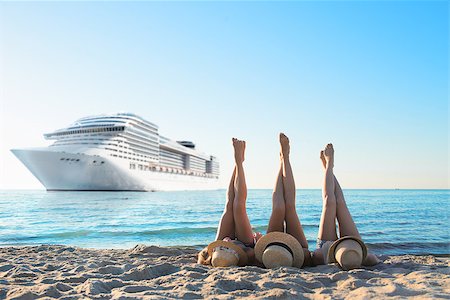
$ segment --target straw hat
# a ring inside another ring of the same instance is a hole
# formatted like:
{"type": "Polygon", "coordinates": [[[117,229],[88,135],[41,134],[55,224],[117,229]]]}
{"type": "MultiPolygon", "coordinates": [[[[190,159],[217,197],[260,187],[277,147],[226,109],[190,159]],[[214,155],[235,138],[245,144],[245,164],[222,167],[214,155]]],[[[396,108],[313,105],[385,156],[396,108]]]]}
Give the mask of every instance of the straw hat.
{"type": "Polygon", "coordinates": [[[219,240],[208,244],[207,249],[208,253],[211,258],[211,265],[214,267],[227,267],[235,265],[242,266],[247,265],[248,261],[248,257],[245,251],[240,247],[232,242],[222,241],[224,240],[219,240]]]}
{"type": "Polygon", "coordinates": [[[276,268],[282,266],[292,266],[300,268],[302,267],[304,260],[304,253],[299,241],[289,234],[281,232],[270,232],[259,239],[255,246],[255,255],[257,260],[263,263],[266,268],[276,268]]]}
{"type": "Polygon", "coordinates": [[[361,267],[362,263],[367,255],[367,248],[363,241],[359,238],[354,236],[345,236],[335,241],[330,247],[328,253],[328,262],[333,263],[337,262],[343,270],[349,270],[361,267]]]}

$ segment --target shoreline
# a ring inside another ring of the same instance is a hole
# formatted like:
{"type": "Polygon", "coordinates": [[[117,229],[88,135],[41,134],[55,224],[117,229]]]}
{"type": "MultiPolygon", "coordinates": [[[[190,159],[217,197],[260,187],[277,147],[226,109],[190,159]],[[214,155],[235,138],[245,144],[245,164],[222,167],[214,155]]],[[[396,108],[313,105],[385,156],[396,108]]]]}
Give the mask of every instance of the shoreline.
{"type": "MultiPolygon", "coordinates": [[[[32,247],[47,246],[68,247],[79,248],[89,250],[128,250],[134,247],[101,247],[78,246],[71,244],[50,243],[28,244],[27,243],[21,244],[14,243],[12,244],[0,244],[0,249],[5,248],[17,248],[32,247]]],[[[450,247],[448,253],[421,253],[413,252],[380,254],[379,252],[384,250],[380,249],[375,250],[371,248],[372,244],[366,242],[366,245],[369,245],[369,251],[375,255],[380,258],[384,258],[394,256],[432,256],[438,258],[450,258],[450,247]]],[[[174,249],[182,249],[200,251],[208,245],[206,244],[197,244],[193,245],[151,245],[156,247],[174,249]]],[[[307,240],[311,244],[315,244],[314,242],[307,240]]],[[[308,249],[311,251],[315,250],[315,248],[308,249]]],[[[136,244],[136,246],[140,246],[144,244],[136,244]]],[[[383,249],[387,252],[390,249],[383,249]]],[[[152,244],[147,244],[145,245],[149,246],[152,244]]]]}
{"type": "Polygon", "coordinates": [[[346,272],[333,265],[325,265],[303,269],[289,268],[281,268],[269,270],[253,266],[218,269],[196,263],[197,248],[192,246],[166,247],[139,245],[129,249],[97,249],[58,245],[41,245],[39,246],[22,246],[0,247],[0,299],[32,299],[42,297],[61,299],[72,299],[91,298],[95,299],[144,298],[173,299],[186,298],[194,299],[207,298],[223,299],[242,298],[270,298],[281,297],[291,299],[355,298],[359,299],[395,297],[399,298],[414,297],[441,299],[447,298],[450,293],[450,254],[438,255],[409,255],[381,256],[383,263],[370,267],[346,272]]]}

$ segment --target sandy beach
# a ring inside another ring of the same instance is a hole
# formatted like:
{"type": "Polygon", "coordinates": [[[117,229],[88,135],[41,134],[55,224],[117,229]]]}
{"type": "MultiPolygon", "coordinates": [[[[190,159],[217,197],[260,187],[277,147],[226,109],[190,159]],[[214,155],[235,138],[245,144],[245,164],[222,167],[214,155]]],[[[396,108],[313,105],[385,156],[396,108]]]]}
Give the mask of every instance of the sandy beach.
{"type": "Polygon", "coordinates": [[[197,250],[191,247],[166,248],[140,245],[128,250],[98,250],[64,246],[42,245],[43,246],[11,247],[0,248],[0,299],[31,299],[38,298],[77,299],[81,298],[104,299],[149,299],[209,298],[216,299],[255,298],[267,299],[280,297],[287,299],[340,299],[397,298],[414,297],[422,299],[450,299],[450,271],[448,258],[429,256],[390,256],[382,257],[383,263],[373,267],[346,272],[333,265],[321,266],[303,269],[283,268],[268,270],[252,266],[217,269],[197,264],[196,259],[197,250]]]}

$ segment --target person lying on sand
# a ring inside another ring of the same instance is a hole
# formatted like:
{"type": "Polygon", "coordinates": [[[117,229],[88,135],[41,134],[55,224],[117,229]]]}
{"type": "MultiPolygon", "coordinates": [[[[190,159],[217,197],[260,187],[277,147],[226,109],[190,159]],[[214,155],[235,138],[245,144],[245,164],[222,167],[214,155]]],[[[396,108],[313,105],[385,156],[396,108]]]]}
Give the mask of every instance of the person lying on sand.
{"type": "Polygon", "coordinates": [[[294,266],[299,268],[312,265],[311,256],[308,247],[308,243],[306,238],[300,221],[296,211],[296,188],[289,157],[290,151],[290,145],[288,137],[284,134],[280,132],[279,139],[281,147],[280,156],[280,167],[273,192],[272,201],[272,212],[267,231],[268,234],[259,239],[255,248],[256,257],[258,261],[268,268],[274,268],[282,266],[294,266]]]}
{"type": "Polygon", "coordinates": [[[325,178],[322,192],[323,202],[323,208],[319,228],[317,243],[317,248],[312,255],[313,265],[326,264],[336,262],[344,270],[349,270],[366,266],[374,265],[381,262],[376,256],[367,252],[367,248],[363,242],[346,204],[342,190],[336,178],[333,173],[334,161],[334,150],[332,144],[327,144],[324,150],[319,154],[325,171],[325,178]],[[338,239],[336,228],[336,219],[338,223],[340,238],[338,239]]]}
{"type": "Polygon", "coordinates": [[[261,234],[253,232],[246,210],[247,188],[243,166],[246,143],[233,137],[232,141],[234,149],[235,167],[229,185],[227,192],[227,199],[223,214],[220,221],[216,237],[216,241],[210,244],[199,253],[198,258],[198,263],[218,267],[226,267],[235,265],[243,266],[254,263],[254,247],[261,234]]]}

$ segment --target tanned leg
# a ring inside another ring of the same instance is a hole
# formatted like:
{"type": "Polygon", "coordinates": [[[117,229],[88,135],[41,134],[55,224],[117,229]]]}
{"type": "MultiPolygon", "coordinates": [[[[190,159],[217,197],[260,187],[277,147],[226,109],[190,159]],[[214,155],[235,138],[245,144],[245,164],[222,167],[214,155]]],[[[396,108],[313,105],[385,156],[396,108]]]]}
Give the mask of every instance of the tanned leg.
{"type": "Polygon", "coordinates": [[[336,178],[335,179],[335,192],[337,203],[337,207],[336,212],[340,235],[342,237],[351,235],[356,237],[361,238],[360,235],[347,206],[345,200],[342,190],[336,178]]]}
{"type": "Polygon", "coordinates": [[[303,248],[308,248],[308,243],[303,231],[301,224],[296,211],[296,204],[295,206],[296,198],[295,183],[289,158],[290,146],[288,137],[282,133],[280,133],[281,154],[283,170],[282,179],[284,191],[285,205],[285,209],[286,232],[292,235],[299,241],[303,248]]]}
{"type": "MultiPolygon", "coordinates": [[[[337,205],[336,214],[338,222],[339,227],[340,237],[349,236],[347,235],[355,236],[361,238],[359,232],[346,204],[343,192],[338,181],[334,175],[335,187],[335,194],[337,205]]],[[[373,254],[369,253],[362,265],[369,265],[367,266],[375,265],[381,261],[373,254]]],[[[322,150],[321,158],[325,169],[326,167],[326,161],[322,150]]]]}
{"type": "Polygon", "coordinates": [[[233,239],[235,238],[235,228],[233,212],[233,204],[235,196],[234,185],[236,170],[236,168],[234,168],[228,188],[227,193],[227,199],[225,207],[217,231],[216,240],[222,240],[226,237],[233,239]]]}
{"type": "Polygon", "coordinates": [[[285,204],[283,188],[282,176],[283,172],[282,165],[281,163],[277,178],[272,197],[272,213],[269,222],[267,233],[272,232],[284,232],[285,214],[285,204]]]}
{"type": "MultiPolygon", "coordinates": [[[[340,237],[348,236],[349,235],[355,236],[360,238],[360,235],[350,213],[346,204],[343,192],[335,176],[333,176],[334,180],[335,188],[334,192],[337,204],[336,209],[336,217],[338,222],[339,228],[340,237]]],[[[323,150],[320,157],[322,161],[325,171],[326,169],[326,161],[323,150]]]]}
{"type": "Polygon", "coordinates": [[[246,210],[247,188],[243,166],[245,149],[245,141],[241,141],[233,138],[233,143],[236,167],[236,172],[234,184],[235,196],[233,204],[233,213],[234,217],[235,231],[237,239],[246,244],[250,244],[253,243],[253,234],[249,219],[248,218],[246,210]]]}
{"type": "Polygon", "coordinates": [[[325,159],[326,164],[325,167],[325,172],[324,183],[322,192],[323,202],[323,206],[321,218],[319,228],[318,238],[322,240],[337,240],[336,225],[336,208],[337,206],[335,194],[335,183],[333,171],[334,163],[334,150],[332,144],[328,144],[323,152],[323,156],[325,159]]]}

